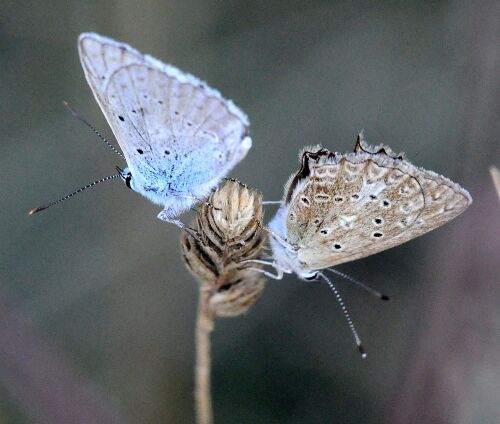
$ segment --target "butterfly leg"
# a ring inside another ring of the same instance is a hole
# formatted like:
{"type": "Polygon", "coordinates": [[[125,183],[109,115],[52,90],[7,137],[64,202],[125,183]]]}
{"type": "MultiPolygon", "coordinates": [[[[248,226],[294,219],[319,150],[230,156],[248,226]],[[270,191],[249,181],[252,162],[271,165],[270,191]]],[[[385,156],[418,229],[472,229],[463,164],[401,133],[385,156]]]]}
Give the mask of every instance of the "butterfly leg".
{"type": "Polygon", "coordinates": [[[263,226],[261,226],[262,229],[267,232],[274,238],[284,247],[289,251],[291,252],[295,252],[299,249],[289,243],[278,234],[272,230],[267,227],[263,226]]]}
{"type": "Polygon", "coordinates": [[[266,271],[262,269],[253,267],[249,268],[250,269],[261,273],[270,278],[277,280],[281,280],[283,277],[285,270],[276,263],[277,262],[264,260],[254,259],[249,259],[251,260],[246,260],[242,262],[245,263],[250,263],[268,265],[274,268],[276,272],[276,274],[274,274],[268,271],[266,271]]]}
{"type": "Polygon", "coordinates": [[[277,233],[265,226],[259,221],[258,220],[258,225],[261,229],[265,231],[278,241],[281,245],[291,252],[295,252],[299,249],[289,243],[277,233]]]}
{"type": "Polygon", "coordinates": [[[260,259],[250,259],[242,261],[244,263],[253,263],[267,265],[274,267],[274,268],[278,268],[277,264],[273,261],[269,261],[260,259]]]}
{"type": "Polygon", "coordinates": [[[159,219],[164,221],[175,225],[181,229],[188,229],[189,227],[185,224],[183,223],[179,220],[167,217],[160,213],[158,216],[159,219]]]}
{"type": "Polygon", "coordinates": [[[200,241],[201,241],[200,234],[194,229],[188,226],[179,220],[178,219],[174,219],[169,212],[171,212],[167,209],[163,209],[158,215],[157,218],[161,220],[175,225],[181,229],[185,231],[190,235],[200,241]]]}
{"type": "Polygon", "coordinates": [[[265,205],[271,205],[278,204],[280,205],[284,202],[281,200],[277,201],[263,201],[262,204],[265,205]]]}
{"type": "Polygon", "coordinates": [[[250,267],[249,269],[254,271],[259,272],[263,274],[269,278],[276,280],[281,280],[283,277],[283,270],[276,268],[276,274],[274,274],[272,273],[259,268],[250,267]]]}
{"type": "MultiPolygon", "coordinates": [[[[184,195],[183,195],[177,197],[180,197],[194,201],[196,203],[202,203],[210,208],[215,210],[220,211],[221,209],[215,206],[211,203],[209,201],[198,198],[199,197],[184,195]]],[[[196,208],[191,210],[195,210],[196,212],[196,208]]]]}

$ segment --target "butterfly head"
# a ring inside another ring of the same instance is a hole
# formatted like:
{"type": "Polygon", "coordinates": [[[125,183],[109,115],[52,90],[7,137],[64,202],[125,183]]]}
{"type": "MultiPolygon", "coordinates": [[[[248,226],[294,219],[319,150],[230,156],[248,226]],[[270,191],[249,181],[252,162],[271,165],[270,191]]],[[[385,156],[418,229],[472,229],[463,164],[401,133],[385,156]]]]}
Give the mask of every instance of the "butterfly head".
{"type": "Polygon", "coordinates": [[[313,271],[309,273],[306,273],[300,277],[306,281],[318,281],[320,278],[320,272],[318,271],[313,271]]]}
{"type": "Polygon", "coordinates": [[[135,190],[134,185],[135,181],[133,179],[132,174],[129,169],[128,167],[121,169],[120,167],[116,166],[116,170],[117,170],[121,178],[129,189],[131,189],[135,190]]]}

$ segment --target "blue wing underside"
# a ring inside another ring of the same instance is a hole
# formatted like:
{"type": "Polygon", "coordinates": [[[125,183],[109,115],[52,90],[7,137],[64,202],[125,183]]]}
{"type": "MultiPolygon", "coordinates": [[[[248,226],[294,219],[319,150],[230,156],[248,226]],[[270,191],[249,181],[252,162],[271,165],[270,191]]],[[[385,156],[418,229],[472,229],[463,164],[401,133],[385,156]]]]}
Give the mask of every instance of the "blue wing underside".
{"type": "Polygon", "coordinates": [[[92,33],[80,35],[79,42],[80,56],[87,80],[112,129],[123,152],[132,177],[131,188],[170,211],[167,215],[174,216],[209,194],[211,189],[244,157],[251,145],[251,140],[247,137],[248,119],[231,101],[226,100],[215,90],[196,78],[139,52],[127,45],[92,33]]]}
{"type": "MultiPolygon", "coordinates": [[[[192,197],[201,194],[199,189],[209,182],[214,185],[233,165],[234,149],[231,142],[242,139],[244,127],[229,114],[227,110],[221,106],[221,100],[208,98],[201,92],[196,92],[199,88],[170,79],[163,74],[149,67],[130,65],[115,72],[108,83],[105,94],[114,112],[114,119],[117,138],[123,150],[133,177],[136,181],[135,189],[148,197],[154,194],[158,196],[177,193],[192,197]]],[[[157,197],[154,203],[161,203],[157,197]]]]}

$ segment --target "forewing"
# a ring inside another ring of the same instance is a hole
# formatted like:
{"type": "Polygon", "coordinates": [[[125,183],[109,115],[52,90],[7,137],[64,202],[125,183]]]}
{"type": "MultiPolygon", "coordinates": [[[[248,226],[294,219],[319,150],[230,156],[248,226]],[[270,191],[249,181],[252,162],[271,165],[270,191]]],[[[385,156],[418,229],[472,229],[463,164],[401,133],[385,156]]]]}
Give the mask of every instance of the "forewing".
{"type": "Polygon", "coordinates": [[[298,260],[305,263],[309,269],[321,269],[364,257],[398,245],[421,235],[451,220],[465,210],[471,202],[470,195],[457,184],[432,172],[414,166],[406,160],[395,158],[384,153],[358,152],[325,160],[318,164],[311,164],[309,176],[297,188],[291,201],[287,222],[288,240],[299,245],[298,260]]]}
{"type": "MultiPolygon", "coordinates": [[[[247,117],[230,101],[223,99],[219,93],[194,77],[137,51],[129,46],[92,33],[85,33],[79,37],[79,51],[82,64],[87,80],[121,147],[132,170],[144,174],[151,172],[162,175],[171,170],[173,163],[181,161],[189,152],[209,145],[222,156],[224,166],[218,166],[214,174],[226,172],[244,157],[250,145],[249,139],[245,140],[248,124],[247,117]]],[[[219,175],[207,175],[208,180],[219,175]]]]}

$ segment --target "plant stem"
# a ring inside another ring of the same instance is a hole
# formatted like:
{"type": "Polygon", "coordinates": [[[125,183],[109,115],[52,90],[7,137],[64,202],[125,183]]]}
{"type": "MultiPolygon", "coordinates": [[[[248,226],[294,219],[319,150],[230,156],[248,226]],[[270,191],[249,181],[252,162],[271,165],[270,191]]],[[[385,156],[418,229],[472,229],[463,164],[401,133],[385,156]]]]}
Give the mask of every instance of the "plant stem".
{"type": "Polygon", "coordinates": [[[213,424],[213,415],[211,393],[211,384],[210,380],[211,372],[211,342],[210,337],[214,327],[214,319],[209,307],[209,293],[201,287],[199,297],[195,335],[196,349],[195,382],[195,396],[197,420],[197,424],[213,424]]]}

